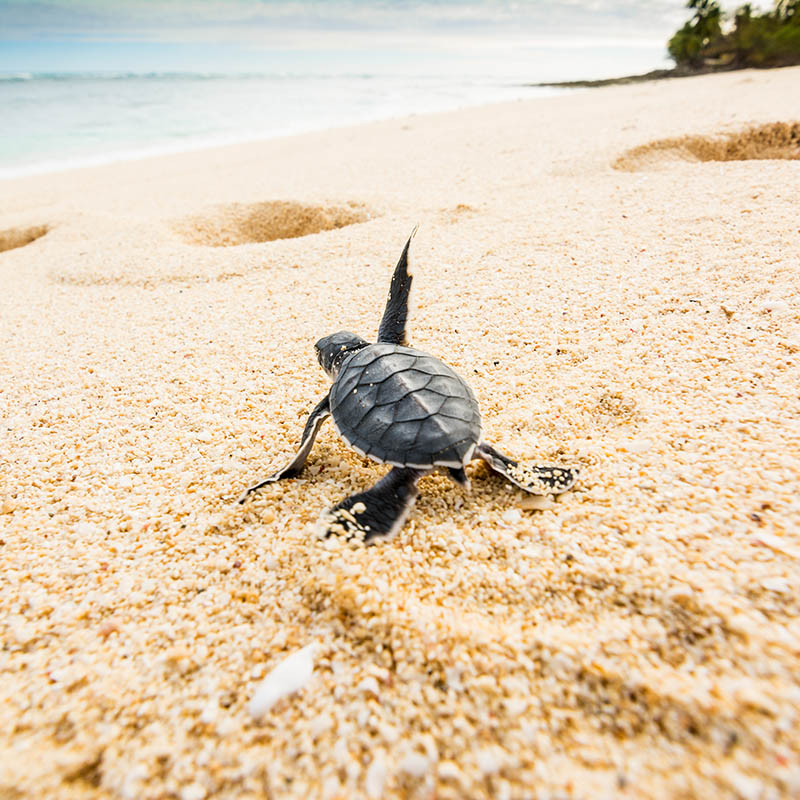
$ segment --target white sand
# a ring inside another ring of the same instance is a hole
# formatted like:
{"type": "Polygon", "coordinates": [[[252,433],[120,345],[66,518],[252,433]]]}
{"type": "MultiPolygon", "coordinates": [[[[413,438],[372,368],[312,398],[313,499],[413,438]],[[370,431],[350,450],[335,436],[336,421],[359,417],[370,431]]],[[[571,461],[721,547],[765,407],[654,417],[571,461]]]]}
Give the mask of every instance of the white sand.
{"type": "Polygon", "coordinates": [[[666,138],[734,132],[753,124],[800,121],[800,68],[626,86],[0,183],[0,727],[0,798],[310,798],[737,797],[756,800],[800,795],[800,380],[800,161],[699,161],[672,145],[626,157],[626,150],[666,138]],[[414,344],[444,358],[470,380],[482,405],[487,438],[520,459],[583,465],[576,491],[536,508],[476,463],[469,495],[442,476],[426,478],[408,524],[391,544],[355,549],[310,538],[322,508],[377,479],[384,470],[347,449],[327,425],[302,478],[268,487],[243,509],[231,503],[243,488],[293,453],[306,415],[329,385],[312,355],[315,338],[343,327],[374,337],[394,262],[417,221],[414,344]],[[247,710],[257,686],[288,654],[319,641],[312,680],[256,721],[247,710]],[[367,219],[360,224],[275,242],[222,245],[367,219]]]}

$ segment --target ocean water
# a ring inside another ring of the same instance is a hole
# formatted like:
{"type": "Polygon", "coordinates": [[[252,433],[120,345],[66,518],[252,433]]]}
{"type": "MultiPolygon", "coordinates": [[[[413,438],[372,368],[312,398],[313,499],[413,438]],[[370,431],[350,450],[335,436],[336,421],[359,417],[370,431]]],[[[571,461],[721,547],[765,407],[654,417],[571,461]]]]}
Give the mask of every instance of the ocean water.
{"type": "Polygon", "coordinates": [[[379,70],[373,68],[378,59],[365,57],[346,71],[328,69],[318,61],[306,72],[301,59],[295,59],[290,70],[245,74],[105,72],[83,73],[0,73],[0,179],[60,169],[286,135],[418,113],[449,110],[474,105],[551,95],[563,90],[531,86],[534,82],[627,74],[665,66],[662,45],[627,45],[592,47],[581,45],[555,47],[547,45],[514,50],[513,56],[499,48],[479,55],[464,51],[438,59],[411,53],[394,57],[379,70]]]}

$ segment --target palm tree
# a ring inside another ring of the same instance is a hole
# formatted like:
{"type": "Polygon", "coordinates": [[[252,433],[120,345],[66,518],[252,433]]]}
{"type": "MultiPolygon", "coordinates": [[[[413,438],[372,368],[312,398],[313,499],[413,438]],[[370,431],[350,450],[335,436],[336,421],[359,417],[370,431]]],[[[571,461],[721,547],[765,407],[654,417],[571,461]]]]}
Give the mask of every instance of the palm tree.
{"type": "Polygon", "coordinates": [[[776,5],[776,14],[779,18],[787,20],[797,17],[800,17],[800,0],[777,0],[776,5]]]}
{"type": "Polygon", "coordinates": [[[703,66],[703,58],[702,51],[715,38],[721,35],[721,23],[722,12],[718,0],[688,0],[687,7],[695,12],[693,17],[671,38],[668,44],[668,52],[679,66],[686,66],[697,68],[703,66]]]}
{"type": "Polygon", "coordinates": [[[775,0],[772,11],[758,13],[749,2],[739,7],[732,15],[733,25],[728,33],[723,34],[721,27],[723,13],[717,0],[688,0],[687,7],[695,13],[668,42],[668,52],[680,68],[698,69],[705,66],[728,67],[759,67],[786,66],[800,63],[800,0],[775,0]]]}
{"type": "Polygon", "coordinates": [[[695,15],[690,22],[698,35],[704,40],[703,45],[707,44],[709,40],[719,35],[721,31],[720,24],[722,13],[721,8],[717,0],[688,0],[687,5],[688,8],[695,11],[695,15]]]}

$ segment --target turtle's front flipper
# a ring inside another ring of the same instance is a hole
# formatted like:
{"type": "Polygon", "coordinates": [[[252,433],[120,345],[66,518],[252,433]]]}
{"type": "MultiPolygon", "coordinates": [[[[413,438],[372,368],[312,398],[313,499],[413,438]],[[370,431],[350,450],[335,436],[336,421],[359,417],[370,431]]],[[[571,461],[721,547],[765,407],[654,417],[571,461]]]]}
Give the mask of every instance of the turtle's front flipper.
{"type": "Polygon", "coordinates": [[[383,342],[403,345],[407,344],[406,333],[406,327],[408,315],[409,296],[413,277],[410,272],[409,262],[411,241],[417,230],[415,226],[406,244],[396,267],[391,281],[389,294],[383,317],[379,327],[378,342],[383,342]]]}
{"type": "Polygon", "coordinates": [[[480,458],[487,462],[491,468],[525,491],[537,495],[558,494],[566,491],[574,485],[578,475],[578,469],[573,467],[567,467],[532,465],[517,462],[500,453],[486,442],[482,442],[475,448],[475,456],[480,458]]]}
{"type": "Polygon", "coordinates": [[[311,413],[304,428],[299,449],[293,459],[284,467],[263,480],[249,487],[241,496],[238,501],[239,504],[244,503],[250,494],[268,484],[284,478],[294,477],[300,473],[308,457],[318,430],[330,414],[329,396],[327,396],[317,405],[311,413]]]}
{"type": "Polygon", "coordinates": [[[323,513],[320,520],[323,536],[342,535],[350,539],[358,539],[368,542],[392,537],[403,525],[417,497],[417,481],[426,471],[396,467],[370,489],[350,496],[323,513]]]}

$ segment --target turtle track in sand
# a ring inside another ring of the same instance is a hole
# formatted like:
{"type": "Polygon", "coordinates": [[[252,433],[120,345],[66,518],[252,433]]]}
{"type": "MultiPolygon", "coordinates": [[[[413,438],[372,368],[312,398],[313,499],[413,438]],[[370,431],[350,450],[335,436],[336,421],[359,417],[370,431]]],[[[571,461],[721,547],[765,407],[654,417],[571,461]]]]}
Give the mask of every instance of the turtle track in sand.
{"type": "Polygon", "coordinates": [[[783,160],[800,160],[800,122],[776,122],[748,128],[738,133],[716,136],[689,135],[658,140],[632,148],[619,157],[613,164],[615,169],[631,172],[652,168],[676,161],[700,162],[758,160],[778,159],[783,160]]]}
{"type": "Polygon", "coordinates": [[[309,205],[286,201],[271,201],[248,204],[234,203],[215,207],[209,213],[190,216],[172,223],[172,230],[188,244],[212,247],[225,247],[302,237],[321,232],[338,229],[367,221],[373,216],[366,207],[356,202],[351,202],[341,205],[309,205]]]}
{"type": "Polygon", "coordinates": [[[0,231],[0,253],[25,246],[45,235],[51,229],[46,225],[12,228],[0,231]]]}

